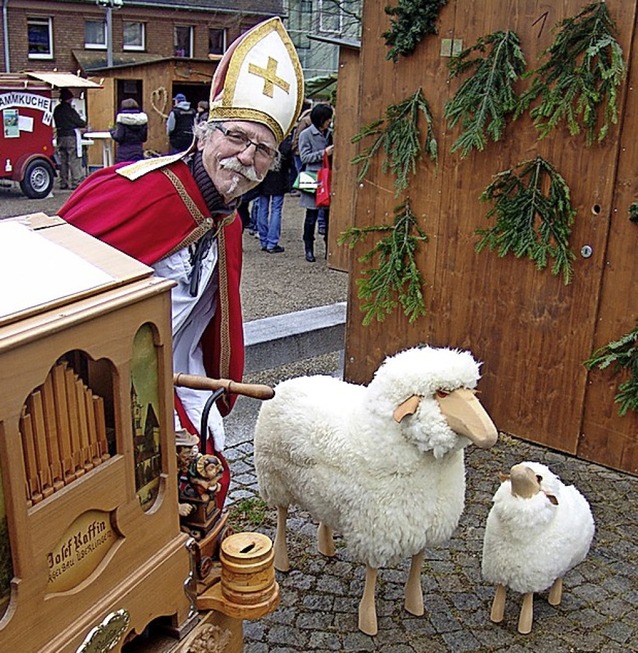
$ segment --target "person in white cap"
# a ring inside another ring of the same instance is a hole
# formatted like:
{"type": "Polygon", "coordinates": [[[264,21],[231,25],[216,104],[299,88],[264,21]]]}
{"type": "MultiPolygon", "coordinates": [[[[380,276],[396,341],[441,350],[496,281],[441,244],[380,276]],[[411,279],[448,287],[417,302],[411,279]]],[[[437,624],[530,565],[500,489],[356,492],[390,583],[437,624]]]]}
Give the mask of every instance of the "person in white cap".
{"type": "MultiPolygon", "coordinates": [[[[303,101],[303,77],[296,51],[279,18],[270,19],[254,27],[234,42],[219,63],[212,82],[208,121],[196,125],[194,141],[186,152],[98,170],[85,181],[58,212],[65,220],[155,269],[157,274],[177,281],[172,293],[173,371],[241,381],[244,357],[240,286],[242,250],[242,224],[235,211],[242,195],[260,183],[270,168],[277,165],[277,147],[294,126],[303,101]]],[[[199,432],[203,409],[210,393],[176,387],[176,427],[199,432]]],[[[224,432],[221,417],[230,411],[235,397],[223,395],[204,426],[208,431],[207,451],[223,458],[224,432]]],[[[216,502],[223,504],[229,481],[227,467],[216,502]]]]}

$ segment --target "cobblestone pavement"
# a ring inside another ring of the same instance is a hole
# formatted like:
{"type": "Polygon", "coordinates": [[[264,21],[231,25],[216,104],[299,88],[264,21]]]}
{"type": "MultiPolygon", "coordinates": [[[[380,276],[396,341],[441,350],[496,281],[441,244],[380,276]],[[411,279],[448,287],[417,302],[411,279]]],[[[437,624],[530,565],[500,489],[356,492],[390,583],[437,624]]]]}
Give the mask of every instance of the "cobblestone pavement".
{"type": "MultiPolygon", "coordinates": [[[[316,550],[316,526],[307,513],[292,510],[287,524],[291,571],[286,574],[276,572],[281,591],[281,607],[261,620],[244,622],[245,653],[289,653],[301,651],[382,651],[386,653],[457,653],[475,651],[494,653],[560,653],[575,652],[620,653],[638,650],[638,524],[637,505],[638,479],[501,434],[498,443],[489,452],[470,447],[466,449],[467,486],[465,510],[449,545],[428,551],[421,576],[426,614],[417,618],[403,610],[403,588],[410,562],[380,570],[376,596],[380,632],[372,638],[357,629],[357,612],[364,582],[364,566],[350,558],[345,542],[337,536],[337,555],[330,560],[316,550]],[[549,466],[567,484],[574,484],[589,499],[596,523],[597,531],[588,558],[565,576],[562,602],[557,608],[547,604],[547,593],[535,595],[533,630],[528,636],[516,632],[521,596],[509,590],[504,622],[495,625],[488,620],[494,588],[481,580],[480,566],[484,527],[493,494],[499,485],[497,474],[524,460],[536,460],[549,466]]],[[[252,432],[259,407],[258,402],[241,397],[227,424],[227,455],[233,471],[230,504],[259,497],[253,462],[252,432]]],[[[326,357],[292,367],[263,373],[252,380],[273,385],[287,377],[311,373],[333,373],[339,363],[337,358],[326,357]]],[[[262,525],[251,528],[274,538],[275,511],[269,509],[262,525]]]]}

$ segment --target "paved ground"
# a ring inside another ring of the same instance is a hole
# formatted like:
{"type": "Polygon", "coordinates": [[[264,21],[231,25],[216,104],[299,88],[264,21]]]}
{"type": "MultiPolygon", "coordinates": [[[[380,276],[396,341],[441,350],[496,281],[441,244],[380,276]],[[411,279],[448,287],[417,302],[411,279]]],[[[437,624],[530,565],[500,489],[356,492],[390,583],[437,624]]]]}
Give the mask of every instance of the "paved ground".
{"type": "MultiPolygon", "coordinates": [[[[296,511],[289,520],[289,540],[293,572],[277,575],[281,588],[281,606],[275,613],[257,621],[245,623],[245,653],[288,653],[306,651],[382,651],[386,653],[450,652],[547,653],[580,652],[611,653],[638,651],[638,516],[637,509],[638,479],[537,447],[504,435],[490,452],[467,449],[467,491],[465,511],[450,545],[428,552],[422,579],[427,613],[422,617],[411,616],[402,609],[403,584],[408,570],[405,564],[381,571],[377,588],[378,634],[374,639],[357,631],[357,607],[363,585],[363,566],[351,559],[344,542],[338,539],[338,556],[328,561],[315,551],[315,526],[307,515],[296,511]],[[495,625],[488,620],[493,589],[481,580],[480,569],[483,529],[492,496],[498,485],[497,473],[524,459],[544,462],[566,482],[575,484],[591,502],[598,529],[588,558],[566,576],[562,603],[557,609],[548,605],[543,595],[536,597],[534,631],[522,637],[515,631],[521,598],[510,592],[503,624],[495,625]]],[[[271,255],[261,252],[256,238],[244,235],[245,262],[242,288],[246,320],[342,301],[347,297],[347,276],[327,269],[320,255],[316,264],[305,263],[301,241],[302,214],[294,197],[286,200],[281,244],[287,249],[283,254],[271,255]]],[[[228,456],[233,468],[233,481],[230,498],[236,514],[261,509],[252,460],[252,434],[259,403],[242,397],[228,420],[228,456]]],[[[0,217],[19,215],[41,210],[53,215],[68,195],[61,193],[47,200],[31,201],[16,192],[0,189],[0,217]]],[[[252,380],[272,384],[291,376],[314,373],[336,373],[340,359],[336,354],[256,375],[252,380]]],[[[273,536],[274,512],[266,511],[263,523],[251,527],[273,536]]]]}
{"type": "MultiPolygon", "coordinates": [[[[368,637],[357,630],[357,609],[363,586],[363,566],[350,557],[344,541],[337,539],[337,557],[328,560],[316,551],[316,526],[306,513],[292,512],[288,523],[291,572],[277,575],[281,590],[281,606],[273,614],[254,622],[244,622],[245,653],[286,653],[306,651],[381,651],[385,653],[459,653],[465,651],[509,653],[565,653],[570,652],[621,653],[638,650],[638,517],[636,513],[638,479],[502,435],[495,447],[489,451],[467,448],[467,481],[466,508],[456,532],[448,546],[428,551],[422,575],[426,615],[416,618],[403,610],[403,584],[407,576],[408,563],[381,570],[377,586],[378,636],[368,637]],[[494,589],[482,581],[480,571],[483,532],[491,498],[498,486],[497,473],[524,459],[544,462],[568,484],[575,484],[590,501],[598,529],[588,558],[565,576],[562,604],[558,607],[548,605],[545,594],[535,597],[535,622],[531,634],[523,636],[516,631],[521,596],[509,591],[504,622],[496,626],[488,620],[494,589]]],[[[257,402],[242,398],[228,422],[228,455],[234,474],[230,497],[238,513],[261,508],[252,459],[252,432],[258,409],[257,402]]],[[[338,360],[326,358],[304,365],[310,373],[329,373],[338,360]]],[[[309,373],[300,368],[260,375],[256,380],[274,383],[288,374],[309,373]]],[[[252,529],[274,536],[274,511],[267,511],[264,523],[252,529]]]]}

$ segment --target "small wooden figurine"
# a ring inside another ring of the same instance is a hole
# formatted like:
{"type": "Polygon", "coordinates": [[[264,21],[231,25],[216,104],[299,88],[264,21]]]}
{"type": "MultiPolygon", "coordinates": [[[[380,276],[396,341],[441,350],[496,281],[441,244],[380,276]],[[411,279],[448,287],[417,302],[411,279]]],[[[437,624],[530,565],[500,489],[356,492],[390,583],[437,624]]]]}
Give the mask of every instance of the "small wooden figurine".
{"type": "Polygon", "coordinates": [[[176,441],[175,439],[177,460],[179,497],[178,509],[180,517],[187,517],[194,509],[193,505],[183,500],[185,498],[184,493],[190,482],[188,471],[197,451],[195,447],[199,442],[199,438],[182,429],[176,432],[176,441]]]}
{"type": "Polygon", "coordinates": [[[201,500],[207,502],[214,498],[215,494],[220,488],[220,482],[223,472],[223,467],[221,461],[215,456],[211,454],[204,454],[198,453],[194,457],[189,467],[190,491],[195,493],[201,500]]]}

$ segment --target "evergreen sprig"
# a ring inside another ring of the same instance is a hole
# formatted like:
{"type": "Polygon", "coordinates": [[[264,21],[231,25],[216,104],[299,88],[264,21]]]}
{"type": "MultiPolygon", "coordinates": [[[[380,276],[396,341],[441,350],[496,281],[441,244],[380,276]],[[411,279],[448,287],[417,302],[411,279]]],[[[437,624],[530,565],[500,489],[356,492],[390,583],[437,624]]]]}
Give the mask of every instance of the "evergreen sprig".
{"type": "Polygon", "coordinates": [[[624,416],[629,409],[638,412],[638,321],[636,326],[632,331],[596,350],[589,359],[584,362],[585,367],[589,370],[595,367],[601,370],[613,365],[616,373],[620,373],[624,369],[629,371],[630,378],[618,386],[618,392],[613,399],[619,404],[619,415],[624,416]]]}
{"type": "Polygon", "coordinates": [[[498,31],[480,38],[475,44],[449,60],[450,79],[456,77],[474,68],[474,74],[464,81],[453,98],[445,106],[444,115],[451,130],[461,119],[463,131],[451,148],[452,152],[461,150],[461,158],[465,158],[473,148],[481,152],[485,147],[489,136],[495,142],[501,139],[506,126],[508,115],[515,113],[519,100],[513,86],[526,70],[526,61],[520,46],[520,40],[517,34],[511,31],[498,31]],[[469,58],[474,53],[485,53],[489,48],[489,52],[484,56],[469,58]]]}
{"type": "Polygon", "coordinates": [[[561,175],[542,157],[538,156],[534,159],[523,162],[511,169],[498,173],[491,184],[481,193],[480,200],[494,202],[494,206],[487,212],[487,217],[498,216],[495,226],[489,229],[479,229],[475,232],[481,237],[476,246],[476,251],[480,252],[486,247],[497,251],[501,258],[511,252],[517,257],[525,256],[535,262],[540,270],[547,266],[549,257],[555,259],[550,272],[555,275],[562,273],[565,285],[571,281],[573,273],[572,262],[576,257],[569,247],[569,237],[576,212],[571,204],[569,188],[561,175]],[[549,188],[548,196],[543,193],[543,188],[549,188]]]}
{"type": "Polygon", "coordinates": [[[366,263],[378,256],[378,267],[364,270],[361,278],[357,279],[358,297],[362,300],[361,309],[364,313],[363,325],[368,326],[374,318],[380,323],[400,303],[410,323],[426,313],[422,289],[423,280],[415,260],[415,254],[419,242],[427,242],[428,238],[424,231],[420,228],[407,200],[404,204],[395,208],[394,225],[377,225],[359,228],[350,226],[338,237],[338,245],[346,244],[352,249],[369,234],[374,232],[385,234],[368,252],[359,258],[359,262],[366,263]]]}
{"type": "Polygon", "coordinates": [[[354,165],[362,164],[357,177],[359,182],[365,178],[373,158],[379,150],[384,151],[383,172],[391,170],[395,177],[395,196],[408,187],[408,174],[416,174],[416,162],[423,158],[423,151],[436,164],[438,153],[438,146],[434,136],[432,115],[427,101],[420,88],[414,95],[395,105],[391,105],[386,109],[385,118],[376,120],[363,126],[360,132],[352,138],[352,142],[356,143],[370,136],[376,137],[373,143],[352,159],[354,165]],[[420,134],[418,126],[420,113],[425,117],[427,128],[426,135],[422,146],[420,142],[420,134]]]}
{"type": "Polygon", "coordinates": [[[599,143],[605,138],[612,123],[616,123],[618,114],[617,89],[625,76],[626,68],[621,47],[615,38],[617,28],[610,16],[605,2],[595,2],[585,7],[577,16],[563,20],[557,26],[559,30],[554,42],[541,56],[549,55],[548,61],[530,73],[534,78],[529,90],[522,94],[517,116],[525,110],[540,97],[540,103],[530,110],[530,114],[542,139],[564,119],[572,136],[585,131],[587,145],[591,145],[596,138],[599,143]]]}
{"type": "Polygon", "coordinates": [[[391,16],[391,28],[382,34],[386,44],[390,49],[386,55],[386,59],[396,62],[400,55],[407,56],[411,54],[425,35],[438,33],[437,22],[441,8],[446,4],[448,0],[399,0],[398,5],[394,7],[386,6],[384,10],[387,15],[391,16]]]}
{"type": "Polygon", "coordinates": [[[634,223],[638,223],[638,202],[633,202],[629,207],[628,212],[630,221],[634,223]]]}

